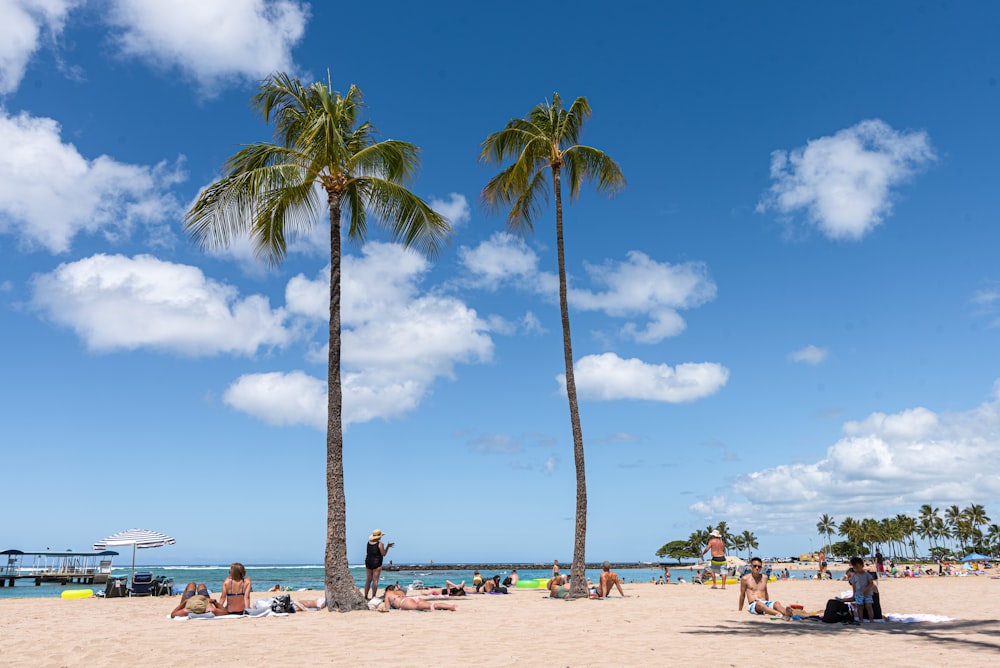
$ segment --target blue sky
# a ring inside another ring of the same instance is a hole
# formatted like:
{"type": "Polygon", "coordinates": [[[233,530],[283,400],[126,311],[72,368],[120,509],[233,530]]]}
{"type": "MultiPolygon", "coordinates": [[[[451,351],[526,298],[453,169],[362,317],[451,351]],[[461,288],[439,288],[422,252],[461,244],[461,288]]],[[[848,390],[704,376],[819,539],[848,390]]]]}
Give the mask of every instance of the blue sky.
{"type": "Polygon", "coordinates": [[[564,210],[571,313],[589,490],[588,559],[650,560],[659,546],[719,520],[757,534],[763,554],[800,553],[819,543],[814,527],[821,514],[884,517],[934,505],[980,503],[998,513],[1000,438],[1000,287],[998,211],[1000,58],[993,31],[1000,14],[994,3],[618,3],[554,3],[538,5],[382,2],[376,10],[260,0],[1,0],[0,5],[0,353],[5,515],[0,548],[82,548],[119,530],[141,526],[173,535],[178,544],[141,557],[152,563],[320,563],[325,539],[325,303],[328,227],[298,238],[281,268],[266,270],[241,243],[224,252],[203,253],[180,227],[186,208],[240,144],[270,140],[270,131],[248,106],[257,81],[274,69],[363,89],[370,117],[384,137],[410,140],[422,148],[422,171],[412,188],[453,221],[454,242],[433,262],[388,244],[377,232],[344,258],[344,368],[349,557],[356,564],[372,528],[387,532],[395,562],[571,559],[575,484],[556,295],[554,213],[547,207],[530,238],[507,237],[503,217],[483,212],[478,194],[496,169],[476,163],[481,140],[558,91],[567,102],[583,94],[594,110],[582,139],[618,160],[629,186],[612,200],[586,190],[564,210]]]}

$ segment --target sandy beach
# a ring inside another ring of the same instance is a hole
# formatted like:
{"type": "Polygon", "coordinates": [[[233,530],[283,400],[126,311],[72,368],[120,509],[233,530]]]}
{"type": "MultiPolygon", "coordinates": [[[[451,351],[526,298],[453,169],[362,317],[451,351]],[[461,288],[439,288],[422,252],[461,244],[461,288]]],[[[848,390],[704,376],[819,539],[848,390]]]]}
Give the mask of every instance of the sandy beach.
{"type": "MultiPolygon", "coordinates": [[[[508,595],[474,595],[457,599],[458,612],[361,612],[349,614],[310,612],[278,617],[175,621],[167,618],[178,597],[119,599],[0,599],[0,656],[5,666],[96,666],[226,664],[253,666],[283,665],[500,666],[609,666],[672,665],[682,662],[713,666],[847,665],[865,656],[864,664],[887,666],[979,666],[992,663],[1000,654],[1000,581],[983,576],[879,581],[885,613],[946,615],[956,622],[868,624],[858,627],[756,617],[737,611],[738,587],[717,590],[690,584],[659,586],[644,583],[625,585],[627,598],[567,601],[548,599],[544,591],[520,590],[508,595]]],[[[806,610],[823,608],[826,600],[846,590],[846,582],[790,580],[770,584],[771,597],[785,603],[801,603],[806,610]]],[[[294,598],[311,598],[314,594],[296,591],[294,598]]]]}

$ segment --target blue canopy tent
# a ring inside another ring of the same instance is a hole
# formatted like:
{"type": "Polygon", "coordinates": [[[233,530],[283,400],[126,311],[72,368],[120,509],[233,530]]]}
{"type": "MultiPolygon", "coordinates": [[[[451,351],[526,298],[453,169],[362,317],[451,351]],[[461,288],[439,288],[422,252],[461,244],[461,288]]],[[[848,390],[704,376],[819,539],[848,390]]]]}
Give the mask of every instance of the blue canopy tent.
{"type": "Polygon", "coordinates": [[[992,557],[978,553],[972,553],[961,559],[962,563],[985,561],[993,561],[992,557]]]}

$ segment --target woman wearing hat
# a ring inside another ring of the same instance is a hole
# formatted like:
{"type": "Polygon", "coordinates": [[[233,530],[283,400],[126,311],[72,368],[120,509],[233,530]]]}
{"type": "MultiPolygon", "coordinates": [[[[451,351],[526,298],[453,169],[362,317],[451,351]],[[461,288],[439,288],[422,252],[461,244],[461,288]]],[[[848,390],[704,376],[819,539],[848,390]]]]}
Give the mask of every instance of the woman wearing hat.
{"type": "Polygon", "coordinates": [[[389,548],[393,547],[394,543],[384,544],[380,541],[384,535],[381,530],[375,529],[369,537],[365,561],[366,573],[366,579],[364,591],[365,600],[369,600],[377,594],[379,580],[383,562],[383,558],[386,554],[389,548]]]}

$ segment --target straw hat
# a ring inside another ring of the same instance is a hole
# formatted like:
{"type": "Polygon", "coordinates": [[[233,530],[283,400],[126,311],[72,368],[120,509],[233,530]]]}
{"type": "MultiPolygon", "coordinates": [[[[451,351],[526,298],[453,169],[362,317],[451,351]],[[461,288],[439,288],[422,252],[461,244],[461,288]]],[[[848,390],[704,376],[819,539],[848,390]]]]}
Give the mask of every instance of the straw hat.
{"type": "Polygon", "coordinates": [[[720,532],[716,529],[716,530],[711,531],[710,535],[717,538],[721,538],[722,537],[720,532]]]}
{"type": "Polygon", "coordinates": [[[369,537],[369,541],[379,540],[385,535],[380,529],[375,529],[369,537]]]}

